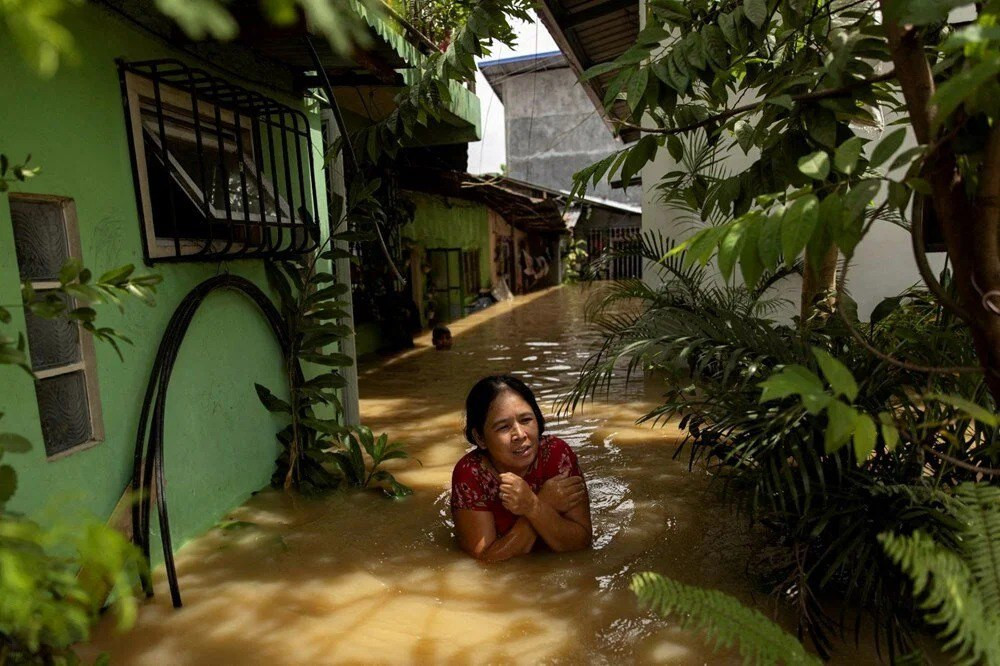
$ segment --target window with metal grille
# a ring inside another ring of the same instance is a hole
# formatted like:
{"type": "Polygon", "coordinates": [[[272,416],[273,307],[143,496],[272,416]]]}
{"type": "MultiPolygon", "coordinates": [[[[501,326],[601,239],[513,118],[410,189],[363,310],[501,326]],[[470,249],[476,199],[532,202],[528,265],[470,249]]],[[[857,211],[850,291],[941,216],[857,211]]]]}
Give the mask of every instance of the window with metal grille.
{"type": "Polygon", "coordinates": [[[174,60],[131,63],[119,62],[137,193],[147,258],[151,261],[212,261],[231,258],[276,258],[312,251],[319,243],[319,227],[316,220],[319,192],[316,165],[322,154],[314,154],[313,131],[305,114],[260,94],[228,83],[174,60]]]}
{"type": "MultiPolygon", "coordinates": [[[[59,457],[95,444],[103,439],[103,427],[97,381],[95,356],[92,338],[81,333],[78,323],[64,318],[46,319],[26,311],[27,338],[32,368],[36,376],[35,388],[45,448],[48,457],[59,457]]],[[[20,279],[29,283],[40,294],[59,286],[58,271],[69,258],[81,258],[75,207],[72,199],[43,195],[10,194],[9,200],[20,279]]],[[[77,307],[73,300],[63,296],[68,310],[77,307]]]]}

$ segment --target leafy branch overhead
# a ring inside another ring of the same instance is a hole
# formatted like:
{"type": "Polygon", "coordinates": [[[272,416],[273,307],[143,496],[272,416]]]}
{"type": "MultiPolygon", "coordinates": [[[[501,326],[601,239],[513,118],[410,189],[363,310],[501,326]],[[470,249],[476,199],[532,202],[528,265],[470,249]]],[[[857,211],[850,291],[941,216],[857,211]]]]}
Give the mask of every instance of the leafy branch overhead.
{"type": "Polygon", "coordinates": [[[665,148],[673,164],[681,165],[689,159],[689,146],[682,137],[703,134],[718,162],[742,163],[735,173],[719,177],[681,178],[672,170],[657,185],[667,198],[685,197],[707,227],[684,241],[690,261],[716,260],[727,279],[738,265],[744,282],[753,286],[764,272],[805,257],[801,319],[807,320],[823,291],[833,283],[838,254],[850,261],[861,241],[876,222],[895,223],[913,234],[913,253],[924,282],[941,303],[969,325],[992,395],[1000,395],[1000,348],[1000,332],[990,324],[995,315],[981,297],[1000,288],[1000,255],[993,240],[1000,216],[1000,125],[1000,34],[996,30],[1000,9],[995,3],[921,2],[917,0],[862,0],[842,3],[823,0],[744,0],[737,2],[651,0],[638,42],[614,61],[598,65],[585,74],[606,90],[605,105],[626,103],[630,116],[622,125],[645,131],[640,141],[576,173],[574,193],[580,194],[601,179],[619,177],[626,183],[665,148]],[[953,267],[953,295],[943,288],[924,255],[925,225],[937,223],[953,267]],[[950,11],[965,6],[966,21],[948,17],[950,11]]]}

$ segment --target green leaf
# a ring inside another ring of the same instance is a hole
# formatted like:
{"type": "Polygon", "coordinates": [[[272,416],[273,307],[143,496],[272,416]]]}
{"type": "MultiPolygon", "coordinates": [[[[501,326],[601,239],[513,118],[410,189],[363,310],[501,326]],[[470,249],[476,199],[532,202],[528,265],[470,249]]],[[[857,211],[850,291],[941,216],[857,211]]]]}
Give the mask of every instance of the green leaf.
{"type": "MultiPolygon", "coordinates": [[[[798,640],[758,610],[745,607],[735,598],[718,591],[685,585],[651,572],[634,574],[629,587],[644,605],[649,605],[658,615],[676,617],[681,626],[695,634],[701,634],[716,647],[737,645],[744,664],[794,664],[798,666],[821,666],[823,662],[806,651],[798,640]]],[[[707,664],[715,659],[706,659],[707,664]]]]}
{"type": "Polygon", "coordinates": [[[781,223],[781,244],[786,266],[791,266],[803,250],[815,231],[819,217],[819,205],[817,197],[811,193],[797,199],[787,207],[781,223]]]}
{"type": "Polygon", "coordinates": [[[822,180],[826,178],[830,171],[830,164],[829,155],[824,151],[818,151],[808,155],[804,156],[798,160],[798,169],[805,175],[817,180],[822,180]]]}
{"type": "Polygon", "coordinates": [[[855,428],[852,437],[855,456],[858,465],[863,464],[868,458],[874,449],[877,439],[877,432],[875,424],[871,417],[866,414],[859,414],[855,424],[855,428]]]}
{"type": "Polygon", "coordinates": [[[717,259],[719,268],[723,278],[727,281],[730,279],[735,262],[741,248],[745,224],[742,220],[737,220],[728,226],[726,233],[720,240],[717,259]]]}
{"type": "Polygon", "coordinates": [[[873,152],[869,163],[869,167],[874,169],[881,165],[894,155],[902,144],[906,134],[906,128],[899,128],[885,136],[876,147],[873,152]]]}
{"type": "Polygon", "coordinates": [[[270,412],[291,414],[291,406],[286,402],[276,397],[265,387],[255,382],[254,386],[260,400],[267,410],[270,412]]]}
{"type": "Polygon", "coordinates": [[[1000,54],[994,54],[970,68],[964,69],[956,75],[950,77],[939,86],[931,99],[930,103],[937,106],[937,112],[934,116],[934,130],[938,127],[968,98],[974,94],[984,85],[991,80],[995,79],[1000,70],[1000,54]]]}
{"type": "Polygon", "coordinates": [[[680,164],[683,160],[683,156],[684,152],[682,143],[676,135],[668,135],[666,141],[666,146],[670,155],[676,163],[680,164]]]}
{"type": "Polygon", "coordinates": [[[931,393],[926,396],[927,399],[934,400],[950,405],[964,412],[982,423],[994,428],[998,427],[998,418],[996,414],[991,412],[982,406],[962,397],[938,393],[931,393]]]}
{"type": "Polygon", "coordinates": [[[781,237],[782,223],[786,207],[779,205],[772,207],[764,221],[758,242],[758,251],[765,268],[769,270],[774,270],[782,253],[781,237]]]}
{"type": "Polygon", "coordinates": [[[767,19],[768,13],[766,0],[746,0],[743,4],[743,12],[746,17],[756,28],[761,28],[767,19]]]}
{"type": "Polygon", "coordinates": [[[127,281],[129,277],[134,271],[134,267],[131,263],[111,270],[106,272],[99,277],[97,282],[103,284],[109,284],[120,285],[127,281]]]}
{"type": "Polygon", "coordinates": [[[848,175],[854,172],[863,147],[863,140],[859,137],[853,137],[840,145],[837,149],[834,156],[834,167],[839,171],[848,175]]]}
{"type": "Polygon", "coordinates": [[[754,287],[759,280],[764,268],[759,252],[759,245],[762,228],[766,222],[766,218],[762,219],[758,216],[753,219],[749,220],[745,229],[740,254],[740,266],[745,286],[754,287]]]}
{"type": "Polygon", "coordinates": [[[828,421],[824,436],[824,446],[826,453],[833,453],[847,443],[854,431],[860,415],[855,409],[838,400],[833,400],[828,405],[826,410],[828,421]]]}
{"type": "Polygon", "coordinates": [[[763,388],[759,403],[782,399],[792,395],[820,394],[825,392],[822,383],[814,373],[806,367],[798,364],[793,364],[784,367],[759,384],[763,388]]]}
{"type": "Polygon", "coordinates": [[[630,150],[624,162],[620,173],[622,182],[626,183],[630,182],[633,176],[649,161],[655,156],[657,145],[656,137],[652,135],[646,135],[639,140],[630,150]]]}
{"type": "Polygon", "coordinates": [[[825,378],[836,395],[843,395],[852,403],[858,395],[858,386],[850,370],[837,359],[821,348],[813,347],[812,351],[825,378]]]}
{"type": "Polygon", "coordinates": [[[728,47],[724,36],[721,30],[717,25],[709,24],[703,30],[703,39],[705,55],[712,65],[719,70],[725,70],[729,65],[728,47]]]}
{"type": "Polygon", "coordinates": [[[70,258],[62,266],[59,273],[59,280],[62,285],[65,285],[75,280],[78,276],[83,268],[82,262],[78,259],[74,258],[70,258]]]}
{"type": "Polygon", "coordinates": [[[9,501],[16,491],[18,486],[16,471],[10,465],[0,465],[0,506],[9,501]]]}
{"type": "Polygon", "coordinates": [[[22,436],[10,433],[0,433],[0,450],[10,453],[25,453],[31,450],[32,446],[29,440],[22,436]]]}
{"type": "Polygon", "coordinates": [[[794,106],[794,101],[790,95],[786,94],[781,94],[766,99],[766,103],[771,104],[791,110],[794,106]]]}
{"type": "Polygon", "coordinates": [[[684,264],[689,267],[697,261],[703,266],[708,262],[715,250],[721,236],[727,231],[728,227],[724,226],[717,226],[701,230],[666,254],[666,258],[684,251],[684,264]]]}
{"type": "Polygon", "coordinates": [[[718,25],[725,39],[737,52],[741,52],[747,46],[742,41],[739,34],[738,23],[740,19],[740,12],[737,10],[730,12],[726,12],[719,15],[718,21],[718,25]]]}
{"type": "Polygon", "coordinates": [[[886,450],[893,451],[899,443],[899,432],[892,420],[891,416],[886,412],[879,413],[880,427],[886,450]]]}
{"type": "Polygon", "coordinates": [[[333,353],[323,354],[309,353],[307,354],[301,354],[300,358],[304,361],[320,365],[336,367],[346,367],[354,364],[354,359],[348,355],[340,353],[333,353]]]}
{"type": "Polygon", "coordinates": [[[818,143],[823,146],[831,149],[835,148],[837,129],[837,125],[834,113],[826,109],[816,109],[807,115],[807,128],[810,136],[818,143]]]}
{"type": "Polygon", "coordinates": [[[901,297],[887,297],[882,300],[872,311],[870,318],[870,324],[876,324],[898,310],[901,304],[901,297]]]}

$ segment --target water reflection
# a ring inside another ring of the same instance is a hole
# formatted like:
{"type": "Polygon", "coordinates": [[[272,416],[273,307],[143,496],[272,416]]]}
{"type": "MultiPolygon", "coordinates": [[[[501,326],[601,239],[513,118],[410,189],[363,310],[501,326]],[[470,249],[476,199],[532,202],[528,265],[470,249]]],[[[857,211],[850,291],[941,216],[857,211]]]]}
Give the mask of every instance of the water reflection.
{"type": "Polygon", "coordinates": [[[553,402],[567,390],[577,374],[572,365],[587,357],[597,338],[582,319],[584,290],[566,287],[494,307],[450,325],[456,345],[452,352],[436,352],[424,338],[417,350],[361,368],[362,413],[364,422],[407,443],[423,465],[401,461],[391,469],[416,492],[404,501],[390,502],[368,493],[339,493],[321,500],[304,500],[266,490],[231,515],[252,525],[226,530],[216,529],[181,549],[177,563],[187,606],[180,611],[171,610],[161,572],[155,600],[142,609],[138,629],[122,638],[102,625],[95,648],[110,651],[116,663],[140,664],[513,663],[626,663],[717,664],[740,663],[734,654],[711,654],[698,638],[639,609],[627,585],[632,573],[656,569],[687,582],[723,589],[750,603],[754,598],[744,568],[753,539],[708,489],[707,478],[671,458],[680,433],[672,426],[654,430],[633,424],[656,400],[657,388],[638,381],[612,386],[612,402],[589,403],[581,414],[562,421],[551,416],[553,402]],[[592,495],[595,549],[568,555],[540,554],[495,565],[479,564],[458,551],[453,542],[447,493],[452,467],[464,452],[462,408],[466,391],[481,375],[511,371],[530,381],[550,414],[549,429],[576,449],[592,495]]]}

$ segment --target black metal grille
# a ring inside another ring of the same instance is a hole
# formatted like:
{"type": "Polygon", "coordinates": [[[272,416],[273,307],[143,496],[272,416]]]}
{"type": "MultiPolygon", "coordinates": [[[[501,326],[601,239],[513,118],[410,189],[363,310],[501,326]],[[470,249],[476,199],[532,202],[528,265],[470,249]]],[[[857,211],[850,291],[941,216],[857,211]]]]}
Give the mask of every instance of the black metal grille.
{"type": "Polygon", "coordinates": [[[587,250],[591,263],[592,276],[596,279],[616,280],[621,279],[642,279],[642,261],[637,243],[640,235],[640,230],[637,226],[624,228],[592,229],[587,230],[587,250]]]}
{"type": "Polygon", "coordinates": [[[136,62],[118,61],[138,200],[148,261],[212,261],[241,258],[281,258],[317,249],[321,235],[318,223],[319,177],[316,169],[312,131],[305,114],[259,93],[237,86],[174,59],[136,62]]]}

